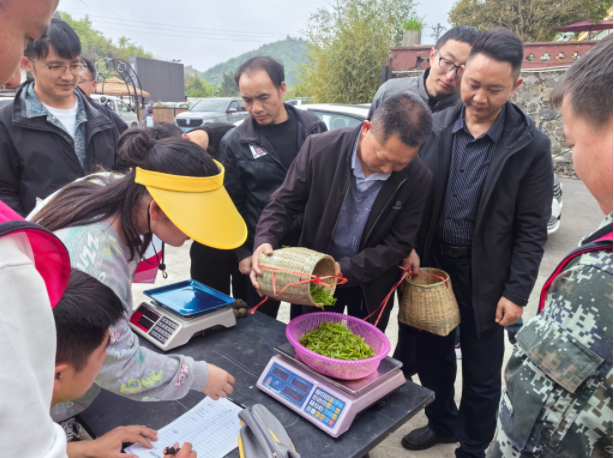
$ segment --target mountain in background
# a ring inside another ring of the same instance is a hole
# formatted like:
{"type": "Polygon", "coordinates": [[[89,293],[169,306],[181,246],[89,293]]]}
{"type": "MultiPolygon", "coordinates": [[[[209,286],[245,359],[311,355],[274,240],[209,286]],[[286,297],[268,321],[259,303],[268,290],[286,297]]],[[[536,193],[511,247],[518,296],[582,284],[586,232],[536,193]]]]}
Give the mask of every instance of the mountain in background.
{"type": "Polygon", "coordinates": [[[189,75],[197,75],[210,84],[217,85],[221,83],[223,75],[229,71],[234,73],[240,64],[253,57],[260,55],[267,55],[278,59],[284,64],[285,70],[285,81],[288,86],[293,86],[298,64],[306,62],[307,42],[301,38],[296,39],[289,36],[286,39],[264,45],[257,49],[240,55],[230,59],[211,68],[204,72],[199,71],[190,66],[184,66],[185,73],[189,75]]]}

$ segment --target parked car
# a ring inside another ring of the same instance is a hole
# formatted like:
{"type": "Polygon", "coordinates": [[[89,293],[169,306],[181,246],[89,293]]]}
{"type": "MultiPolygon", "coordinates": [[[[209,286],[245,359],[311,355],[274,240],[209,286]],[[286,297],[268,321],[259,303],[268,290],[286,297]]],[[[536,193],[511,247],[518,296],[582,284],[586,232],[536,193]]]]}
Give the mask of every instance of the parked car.
{"type": "Polygon", "coordinates": [[[235,123],[244,119],[249,116],[240,97],[228,97],[226,98],[207,98],[200,101],[193,106],[189,111],[178,114],[175,118],[174,123],[186,132],[205,123],[216,122],[222,122],[235,123]]]}
{"type": "Polygon", "coordinates": [[[96,103],[101,104],[101,98],[106,97],[105,105],[111,109],[130,127],[138,127],[139,124],[137,115],[132,111],[129,105],[122,101],[119,97],[103,95],[99,94],[92,94],[91,97],[96,103]]]}
{"type": "Polygon", "coordinates": [[[296,97],[296,98],[288,100],[285,103],[295,106],[303,105],[311,103],[309,98],[305,97],[296,97]]]}
{"type": "MultiPolygon", "coordinates": [[[[302,105],[296,105],[296,109],[306,110],[312,112],[322,121],[327,125],[328,130],[332,130],[343,127],[350,127],[357,126],[363,122],[367,117],[370,108],[370,104],[351,105],[331,104],[314,104],[302,105]]],[[[557,231],[560,225],[563,205],[563,194],[562,185],[555,173],[554,176],[554,192],[551,217],[548,224],[548,235],[557,231]]]]}

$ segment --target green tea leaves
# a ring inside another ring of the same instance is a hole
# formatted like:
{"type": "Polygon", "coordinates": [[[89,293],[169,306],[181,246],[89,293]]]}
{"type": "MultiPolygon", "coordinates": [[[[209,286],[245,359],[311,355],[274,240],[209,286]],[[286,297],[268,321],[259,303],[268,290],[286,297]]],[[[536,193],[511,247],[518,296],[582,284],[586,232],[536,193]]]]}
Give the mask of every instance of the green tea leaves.
{"type": "Polygon", "coordinates": [[[364,342],[364,338],[355,334],[346,326],[339,322],[334,323],[330,322],[326,322],[321,324],[313,331],[306,333],[299,339],[299,343],[310,350],[327,357],[344,360],[359,360],[377,356],[372,346],[364,342]]]}

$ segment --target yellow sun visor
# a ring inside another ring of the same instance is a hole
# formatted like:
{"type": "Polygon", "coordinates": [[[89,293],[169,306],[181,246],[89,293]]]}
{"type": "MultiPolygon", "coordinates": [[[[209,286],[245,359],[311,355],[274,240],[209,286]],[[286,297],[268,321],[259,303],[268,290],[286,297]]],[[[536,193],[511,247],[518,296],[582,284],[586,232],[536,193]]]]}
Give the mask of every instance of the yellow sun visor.
{"type": "Polygon", "coordinates": [[[197,242],[217,249],[234,249],[242,246],[247,237],[247,226],[229,196],[223,185],[225,169],[219,162],[215,161],[222,172],[218,175],[206,177],[194,177],[173,175],[145,170],[137,167],[136,172],[135,182],[145,186],[152,197],[173,223],[185,234],[197,242]]]}

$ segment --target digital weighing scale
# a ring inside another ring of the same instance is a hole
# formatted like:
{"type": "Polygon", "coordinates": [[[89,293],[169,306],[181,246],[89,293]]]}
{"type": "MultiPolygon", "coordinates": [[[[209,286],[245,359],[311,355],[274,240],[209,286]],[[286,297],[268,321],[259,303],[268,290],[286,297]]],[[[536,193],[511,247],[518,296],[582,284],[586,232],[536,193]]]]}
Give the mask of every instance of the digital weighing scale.
{"type": "Polygon", "coordinates": [[[235,299],[194,280],[189,280],[145,291],[143,292],[153,300],[141,303],[133,313],[130,319],[130,327],[136,332],[164,351],[170,350],[185,344],[197,333],[217,325],[221,325],[228,328],[236,325],[236,319],[232,308],[229,304],[235,303],[235,299]]]}
{"type": "Polygon", "coordinates": [[[257,383],[258,388],[288,407],[333,437],[338,437],[348,430],[358,414],[378,402],[392,391],[405,384],[406,380],[401,370],[402,363],[390,357],[383,358],[376,372],[360,380],[342,380],[330,378],[315,371],[298,359],[294,348],[289,342],[274,349],[280,354],[272,357],[257,383]]]}

